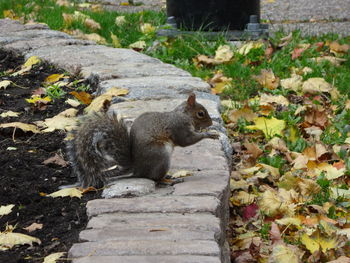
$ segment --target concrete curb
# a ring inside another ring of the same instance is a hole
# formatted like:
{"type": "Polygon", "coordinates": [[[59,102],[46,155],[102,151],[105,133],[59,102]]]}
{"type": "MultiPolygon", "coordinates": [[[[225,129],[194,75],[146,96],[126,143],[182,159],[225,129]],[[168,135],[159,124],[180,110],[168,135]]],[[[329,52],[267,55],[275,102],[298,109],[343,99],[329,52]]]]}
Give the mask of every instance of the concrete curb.
{"type": "MultiPolygon", "coordinates": [[[[157,189],[152,194],[131,198],[119,198],[92,200],[87,205],[87,210],[90,221],[86,230],[80,233],[81,243],[74,244],[69,253],[74,263],[135,262],[229,262],[229,251],[224,237],[228,218],[229,178],[229,166],[226,157],[229,151],[228,140],[225,134],[221,132],[220,141],[204,140],[190,147],[176,149],[173,155],[171,170],[187,169],[194,175],[185,178],[184,182],[165,189],[157,189]]],[[[126,101],[114,104],[111,109],[131,120],[143,112],[153,110],[170,110],[186,97],[189,91],[194,90],[213,118],[218,131],[223,130],[219,109],[219,100],[209,93],[209,86],[198,78],[194,78],[187,72],[129,49],[116,49],[76,39],[64,33],[51,30],[43,25],[23,25],[10,19],[1,19],[0,24],[0,45],[4,48],[14,50],[24,54],[26,58],[35,55],[68,71],[72,71],[80,65],[85,78],[96,73],[103,81],[101,87],[105,90],[116,85],[131,89],[126,101]]]]}

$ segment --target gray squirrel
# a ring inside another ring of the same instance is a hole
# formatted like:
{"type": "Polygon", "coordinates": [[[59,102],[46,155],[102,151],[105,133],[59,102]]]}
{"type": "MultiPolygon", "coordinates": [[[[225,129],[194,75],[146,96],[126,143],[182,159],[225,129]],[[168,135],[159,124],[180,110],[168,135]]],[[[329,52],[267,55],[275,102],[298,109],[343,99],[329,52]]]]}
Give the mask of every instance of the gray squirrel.
{"type": "Polygon", "coordinates": [[[96,113],[85,117],[73,133],[74,139],[67,142],[67,149],[68,157],[78,178],[78,186],[85,188],[90,186],[99,187],[107,184],[107,178],[132,172],[132,177],[140,177],[160,181],[166,176],[170,166],[170,160],[174,146],[185,147],[196,143],[205,138],[218,139],[219,135],[214,132],[201,132],[201,130],[212,125],[212,121],[205,107],[198,103],[195,96],[192,92],[186,100],[170,112],[146,112],[135,119],[129,132],[125,123],[116,116],[105,113],[96,113]]]}

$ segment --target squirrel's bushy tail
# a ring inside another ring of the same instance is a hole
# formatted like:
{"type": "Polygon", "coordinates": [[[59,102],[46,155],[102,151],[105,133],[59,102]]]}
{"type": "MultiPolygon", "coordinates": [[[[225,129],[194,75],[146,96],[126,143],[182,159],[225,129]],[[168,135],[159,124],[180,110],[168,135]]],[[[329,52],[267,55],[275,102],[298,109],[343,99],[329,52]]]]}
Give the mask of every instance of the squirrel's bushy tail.
{"type": "Polygon", "coordinates": [[[111,176],[117,176],[125,173],[130,170],[132,166],[130,140],[128,130],[123,120],[118,120],[116,115],[109,115],[105,113],[95,113],[90,116],[86,116],[82,118],[78,127],[73,133],[74,139],[67,143],[67,152],[74,171],[78,178],[80,185],[85,188],[89,186],[100,187],[106,182],[106,177],[111,176]],[[116,168],[111,169],[114,165],[116,168]]]}

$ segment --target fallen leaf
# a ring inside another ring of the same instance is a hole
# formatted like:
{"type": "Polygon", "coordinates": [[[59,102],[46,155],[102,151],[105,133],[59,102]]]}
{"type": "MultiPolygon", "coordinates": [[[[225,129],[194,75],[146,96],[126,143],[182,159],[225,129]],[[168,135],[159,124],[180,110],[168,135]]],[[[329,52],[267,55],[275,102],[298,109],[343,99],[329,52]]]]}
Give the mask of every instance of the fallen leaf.
{"type": "Polygon", "coordinates": [[[304,82],[302,86],[302,88],[303,92],[312,94],[316,94],[322,92],[329,92],[332,90],[332,86],[322,78],[310,78],[304,82]]]}
{"type": "Polygon", "coordinates": [[[156,30],[156,29],[152,24],[148,23],[143,23],[145,24],[141,24],[140,27],[140,31],[144,34],[151,34],[155,32],[156,30]]]}
{"type": "Polygon", "coordinates": [[[47,159],[42,162],[42,163],[46,165],[49,164],[56,164],[62,167],[67,167],[69,163],[69,162],[66,161],[58,154],[56,152],[54,156],[47,159]]]}
{"type": "Polygon", "coordinates": [[[292,60],[296,60],[295,59],[300,57],[302,53],[307,49],[304,48],[295,48],[292,53],[292,60]]]}
{"type": "Polygon", "coordinates": [[[350,45],[346,44],[341,45],[336,41],[332,41],[334,42],[331,42],[329,46],[330,48],[330,52],[336,55],[342,55],[348,52],[350,48],[350,45]]]}
{"type": "Polygon", "coordinates": [[[262,151],[256,143],[245,142],[243,145],[244,145],[247,150],[246,152],[251,155],[254,159],[256,159],[261,155],[263,154],[263,149],[262,151]]]}
{"type": "Polygon", "coordinates": [[[216,51],[215,50],[215,55],[214,59],[222,63],[228,62],[232,59],[233,55],[233,51],[232,51],[230,46],[228,45],[220,45],[216,51]]]}
{"type": "Polygon", "coordinates": [[[302,235],[300,240],[302,244],[304,244],[307,249],[313,254],[315,252],[321,249],[323,253],[326,253],[328,249],[332,249],[336,248],[338,243],[335,237],[327,237],[323,236],[318,232],[320,231],[315,231],[315,233],[310,236],[305,233],[303,234],[302,235]]]}
{"type": "Polygon", "coordinates": [[[117,16],[115,19],[115,23],[117,26],[121,26],[125,24],[126,22],[125,16],[117,16]]]}
{"type": "Polygon", "coordinates": [[[64,102],[66,103],[73,107],[77,107],[81,105],[82,104],[78,101],[73,99],[68,99],[64,102]]]}
{"type": "Polygon", "coordinates": [[[286,124],[284,120],[280,120],[273,117],[270,119],[263,117],[259,117],[254,119],[255,125],[252,125],[246,126],[246,129],[255,130],[255,129],[263,131],[263,132],[265,136],[271,138],[276,135],[282,136],[283,134],[282,133],[286,126],[286,124]]]}
{"type": "Polygon", "coordinates": [[[240,206],[245,205],[249,205],[253,203],[255,201],[256,195],[247,193],[248,192],[242,191],[240,191],[234,195],[230,198],[230,201],[235,205],[240,206]]]}
{"type": "Polygon", "coordinates": [[[83,91],[77,92],[78,91],[73,91],[69,93],[74,96],[77,99],[83,104],[88,105],[92,102],[92,98],[91,94],[88,93],[83,91]]]}
{"type": "Polygon", "coordinates": [[[175,172],[171,174],[170,174],[172,178],[180,178],[184,177],[193,176],[193,172],[185,170],[180,170],[175,172]]]}
{"type": "Polygon", "coordinates": [[[259,41],[251,41],[243,45],[239,48],[237,52],[242,55],[247,55],[252,49],[256,49],[261,47],[263,46],[263,42],[259,41]]]}
{"type": "Polygon", "coordinates": [[[42,103],[47,104],[47,103],[52,101],[50,97],[46,96],[47,97],[42,97],[39,95],[32,95],[30,99],[25,99],[28,103],[37,104],[42,103]]]}
{"type": "Polygon", "coordinates": [[[35,223],[33,223],[27,227],[23,228],[25,230],[29,232],[32,232],[39,229],[39,230],[42,229],[43,225],[44,224],[40,224],[33,222],[35,223]]]}
{"type": "Polygon", "coordinates": [[[55,198],[58,197],[76,197],[81,198],[82,196],[82,191],[76,188],[66,188],[47,195],[48,196],[55,198]]]}
{"type": "Polygon", "coordinates": [[[29,57],[25,63],[24,62],[23,67],[27,68],[31,67],[36,64],[40,63],[42,61],[38,58],[40,57],[34,56],[30,56],[32,57],[29,57]]]}
{"type": "Polygon", "coordinates": [[[250,107],[246,105],[242,108],[238,110],[233,110],[228,113],[229,120],[233,123],[237,123],[237,121],[241,118],[243,118],[249,122],[250,122],[256,119],[258,115],[255,113],[253,111],[250,107]]]}
{"type": "Polygon", "coordinates": [[[280,230],[278,226],[275,222],[272,222],[271,224],[271,228],[269,232],[270,236],[270,240],[272,241],[272,244],[280,243],[284,243],[283,242],[280,230]]]}
{"type": "Polygon", "coordinates": [[[29,131],[35,133],[40,133],[40,131],[37,126],[33,125],[34,124],[29,124],[18,122],[10,122],[12,123],[8,123],[0,124],[0,128],[18,128],[25,132],[29,131]]]}
{"type": "Polygon", "coordinates": [[[64,255],[67,253],[65,252],[55,252],[57,253],[53,253],[45,257],[43,263],[56,263],[56,261],[64,255]]]}
{"type": "Polygon", "coordinates": [[[8,214],[12,212],[12,208],[16,205],[10,204],[8,205],[0,206],[0,217],[8,214]]]}
{"type": "Polygon", "coordinates": [[[300,259],[302,258],[303,252],[301,252],[297,246],[288,245],[282,244],[278,244],[274,246],[273,247],[269,262],[284,263],[300,263],[301,261],[300,259]]]}
{"type": "Polygon", "coordinates": [[[141,41],[137,41],[129,45],[129,48],[133,49],[137,51],[142,51],[146,46],[146,42],[142,40],[141,41]]]}
{"type": "Polygon", "coordinates": [[[260,101],[260,105],[276,104],[286,106],[290,105],[288,99],[281,95],[271,95],[264,93],[263,93],[260,98],[259,103],[260,101]]]}
{"type": "Polygon", "coordinates": [[[44,82],[49,83],[54,83],[58,81],[65,76],[63,75],[65,74],[53,74],[49,76],[44,80],[44,82]]]}
{"type": "Polygon", "coordinates": [[[84,109],[85,113],[97,112],[104,108],[104,104],[105,105],[111,101],[114,96],[122,96],[127,94],[129,90],[120,88],[114,87],[110,89],[107,92],[97,97],[93,100],[89,106],[84,109]]]}
{"type": "Polygon", "coordinates": [[[17,245],[24,245],[26,244],[32,246],[33,243],[36,243],[41,244],[41,243],[40,239],[23,234],[19,233],[7,232],[0,232],[0,251],[8,250],[17,245]]]}
{"type": "Polygon", "coordinates": [[[66,110],[51,118],[47,118],[44,122],[40,123],[36,123],[44,128],[47,128],[42,131],[43,132],[51,132],[57,130],[64,130],[68,131],[75,127],[77,122],[77,118],[75,117],[78,110],[73,108],[71,108],[66,110]]]}
{"type": "Polygon", "coordinates": [[[331,56],[321,56],[323,57],[311,58],[311,60],[316,62],[317,63],[321,63],[325,61],[329,61],[332,64],[336,66],[340,66],[343,62],[347,61],[347,59],[339,58],[331,56]]]}
{"type": "Polygon", "coordinates": [[[350,263],[350,258],[345,256],[342,256],[338,258],[335,260],[329,261],[326,263],[350,263]]]}
{"type": "Polygon", "coordinates": [[[1,88],[5,89],[10,86],[13,82],[9,80],[4,80],[0,82],[0,89],[3,89],[1,88]]]}
{"type": "Polygon", "coordinates": [[[6,111],[2,113],[1,112],[0,117],[4,118],[9,117],[17,117],[22,113],[20,112],[6,111]]]}
{"type": "Polygon", "coordinates": [[[298,92],[302,90],[303,80],[301,76],[296,74],[293,74],[291,77],[291,78],[282,79],[280,82],[282,88],[287,89],[289,89],[298,92]]]}
{"type": "Polygon", "coordinates": [[[292,33],[291,31],[288,35],[280,39],[280,45],[279,43],[278,47],[282,47],[286,46],[292,41],[293,37],[292,33]]]}
{"type": "Polygon", "coordinates": [[[259,83],[259,84],[265,88],[272,90],[276,89],[279,85],[280,80],[278,79],[280,78],[276,77],[271,69],[267,70],[266,69],[262,69],[260,75],[255,75],[251,77],[259,83]]]}
{"type": "Polygon", "coordinates": [[[243,219],[246,221],[250,219],[255,217],[258,214],[259,208],[256,203],[253,203],[249,205],[244,208],[243,209],[242,213],[243,215],[243,219]]]}
{"type": "Polygon", "coordinates": [[[112,42],[112,46],[115,48],[121,48],[122,46],[118,37],[111,32],[110,34],[111,36],[112,42]]]}
{"type": "Polygon", "coordinates": [[[85,26],[93,31],[96,31],[101,29],[101,27],[99,23],[94,20],[90,18],[86,18],[84,22],[84,24],[85,26]]]}

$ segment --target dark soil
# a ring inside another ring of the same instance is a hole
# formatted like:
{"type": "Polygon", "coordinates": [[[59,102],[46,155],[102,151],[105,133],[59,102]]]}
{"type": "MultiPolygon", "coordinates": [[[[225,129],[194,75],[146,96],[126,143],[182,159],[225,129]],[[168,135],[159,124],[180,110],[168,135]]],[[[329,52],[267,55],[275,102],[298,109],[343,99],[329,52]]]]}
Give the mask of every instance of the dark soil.
{"type": "MultiPolygon", "coordinates": [[[[70,166],[64,167],[54,164],[44,165],[43,161],[58,154],[66,160],[64,139],[67,134],[63,131],[57,131],[49,133],[38,133],[24,132],[19,129],[9,128],[0,128],[0,205],[14,204],[15,206],[10,214],[0,217],[0,231],[4,231],[7,225],[16,226],[14,232],[23,233],[40,239],[42,244],[16,246],[6,251],[0,251],[0,262],[7,263],[18,262],[43,262],[44,257],[55,252],[67,252],[74,242],[78,242],[78,233],[85,228],[87,221],[86,210],[85,206],[88,200],[100,197],[100,192],[85,193],[81,199],[68,197],[60,198],[45,197],[42,193],[51,193],[57,191],[59,186],[74,183],[76,179],[73,174],[70,166]],[[23,229],[35,222],[43,225],[42,229],[29,232],[23,229]]],[[[35,65],[31,71],[15,77],[10,76],[11,72],[17,71],[25,61],[23,57],[8,51],[0,50],[0,81],[9,80],[17,84],[0,90],[0,113],[10,110],[23,113],[17,118],[12,117],[0,118],[0,123],[19,122],[30,123],[52,117],[70,107],[65,101],[69,95],[71,88],[63,88],[68,93],[65,97],[48,104],[46,109],[37,109],[24,100],[31,97],[33,91],[43,86],[42,82],[48,75],[65,72],[46,63],[35,65]]]]}

